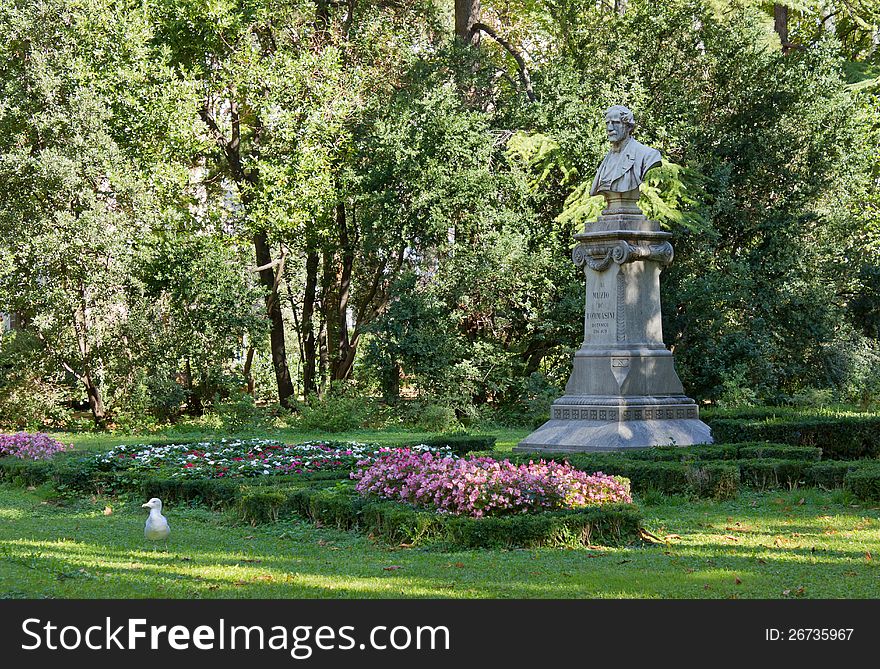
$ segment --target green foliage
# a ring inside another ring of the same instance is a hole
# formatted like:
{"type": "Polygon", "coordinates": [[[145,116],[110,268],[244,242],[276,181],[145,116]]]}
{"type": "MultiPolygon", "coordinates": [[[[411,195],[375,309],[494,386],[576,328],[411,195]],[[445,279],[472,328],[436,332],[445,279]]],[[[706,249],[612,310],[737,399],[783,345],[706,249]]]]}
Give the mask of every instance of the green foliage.
{"type": "Polygon", "coordinates": [[[469,435],[465,433],[457,434],[450,434],[423,440],[419,443],[424,445],[441,448],[449,447],[454,455],[464,456],[471,452],[488,451],[494,448],[496,441],[496,437],[485,435],[469,435]]]}
{"type": "Polygon", "coordinates": [[[377,417],[378,401],[357,392],[354,388],[339,385],[333,387],[321,397],[311,396],[299,407],[296,421],[299,428],[306,430],[318,430],[334,433],[358,429],[377,417]]]}
{"type": "Polygon", "coordinates": [[[876,458],[880,453],[880,416],[854,416],[823,417],[748,419],[717,418],[710,421],[714,438],[720,442],[764,441],[821,448],[823,458],[845,460],[861,458],[876,458]]]}
{"type": "Polygon", "coordinates": [[[367,501],[355,493],[351,484],[347,483],[328,488],[305,488],[293,493],[298,511],[314,521],[344,529],[356,528],[363,532],[368,532],[392,545],[415,545],[436,541],[451,549],[474,548],[513,548],[550,546],[619,545],[636,540],[641,523],[641,513],[633,505],[612,505],[567,511],[524,514],[502,518],[473,518],[449,516],[412,508],[400,503],[367,501]]]}
{"type": "MultiPolygon", "coordinates": [[[[0,416],[11,426],[67,422],[60,404],[90,396],[97,424],[135,431],[204,415],[204,424],[237,428],[263,418],[243,392],[272,406],[277,383],[265,318],[267,290],[281,306],[286,352],[289,370],[305,395],[354,379],[390,404],[414,397],[421,407],[416,424],[445,431],[482,420],[524,425],[539,424],[570,370],[570,354],[582,338],[583,277],[568,261],[573,233],[599,213],[602,199],[588,197],[593,171],[607,148],[601,121],[603,109],[621,101],[636,110],[637,137],[662,151],[664,163],[650,172],[641,192],[643,209],[675,235],[676,261],[663,274],[664,329],[689,394],[732,408],[775,402],[851,401],[870,408],[880,393],[876,252],[880,245],[877,66],[875,3],[840,5],[828,21],[826,2],[789,3],[790,44],[780,45],[764,3],[630,0],[620,13],[588,0],[521,2],[486,9],[487,19],[514,48],[524,47],[536,101],[526,100],[513,58],[491,38],[472,49],[452,40],[447,11],[431,2],[323,4],[317,21],[313,2],[250,2],[11,0],[0,11],[0,188],[7,196],[0,214],[0,311],[17,315],[15,355],[1,342],[0,416]],[[260,284],[253,257],[256,238],[265,240],[277,283],[260,284]]],[[[374,403],[330,392],[302,407],[301,426],[341,430],[386,420],[374,403]]]]}
{"type": "Polygon", "coordinates": [[[848,472],[845,476],[844,484],[847,490],[851,492],[859,499],[866,502],[875,502],[880,501],[880,466],[872,462],[873,466],[858,468],[848,472]]]}
{"type": "Polygon", "coordinates": [[[64,386],[25,370],[17,369],[6,375],[0,381],[0,429],[24,431],[39,431],[51,427],[64,427],[70,422],[70,411],[64,406],[69,400],[70,390],[64,386]]]}
{"type": "Polygon", "coordinates": [[[786,460],[819,461],[822,457],[822,449],[808,446],[791,446],[776,444],[765,443],[752,445],[738,445],[737,454],[738,459],[777,459],[786,460]]]}
{"type": "Polygon", "coordinates": [[[601,471],[606,474],[623,476],[630,479],[633,492],[640,494],[656,491],[666,494],[683,494],[699,497],[726,499],[737,495],[739,488],[739,470],[735,463],[719,461],[707,461],[685,460],[681,462],[662,460],[646,460],[627,457],[623,454],[542,454],[514,454],[508,458],[513,462],[520,463],[541,459],[567,462],[577,469],[589,472],[601,471]]]}
{"type": "Polygon", "coordinates": [[[287,500],[287,496],[283,492],[276,490],[249,490],[241,495],[236,502],[236,509],[241,519],[253,525],[265,523],[276,522],[287,500]]]}
{"type": "Polygon", "coordinates": [[[784,487],[793,488],[804,482],[811,465],[808,461],[785,460],[765,458],[752,460],[742,460],[738,462],[741,480],[744,484],[761,490],[784,487]]]}

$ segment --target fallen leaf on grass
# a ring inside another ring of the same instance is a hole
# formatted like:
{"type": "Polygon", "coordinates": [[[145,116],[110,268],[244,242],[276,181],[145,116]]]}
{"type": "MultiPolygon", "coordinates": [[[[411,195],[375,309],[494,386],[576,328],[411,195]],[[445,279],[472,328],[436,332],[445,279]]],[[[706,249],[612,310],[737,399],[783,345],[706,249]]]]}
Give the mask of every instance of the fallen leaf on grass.
{"type": "Polygon", "coordinates": [[[628,559],[624,559],[624,560],[619,561],[615,564],[619,564],[617,565],[628,563],[632,561],[628,559]]]}
{"type": "Polygon", "coordinates": [[[666,541],[678,539],[681,539],[681,536],[677,534],[669,534],[664,537],[666,541]]]}
{"type": "Polygon", "coordinates": [[[736,537],[732,535],[725,535],[724,538],[730,541],[737,542],[738,542],[739,539],[736,537]]]}
{"type": "Polygon", "coordinates": [[[734,581],[736,585],[740,585],[742,582],[742,581],[738,576],[734,576],[734,581]]]}
{"type": "Polygon", "coordinates": [[[872,561],[872,555],[870,551],[868,551],[865,553],[865,557],[866,561],[872,561]]]}
{"type": "Polygon", "coordinates": [[[801,498],[797,503],[799,505],[804,505],[805,503],[805,498],[801,498]]]}
{"type": "Polygon", "coordinates": [[[249,563],[260,563],[263,561],[260,559],[254,559],[249,558],[245,559],[241,559],[240,562],[249,563]]]}
{"type": "Polygon", "coordinates": [[[103,511],[103,515],[108,516],[112,514],[113,512],[112,508],[108,505],[107,507],[106,505],[103,511]]]}
{"type": "Polygon", "coordinates": [[[246,540],[250,540],[255,539],[255,536],[253,535],[249,535],[244,537],[242,537],[246,540]]]}
{"type": "Polygon", "coordinates": [[[704,590],[708,590],[712,588],[711,587],[709,584],[705,584],[704,586],[704,590]]]}
{"type": "Polygon", "coordinates": [[[389,566],[383,567],[383,570],[388,571],[393,571],[404,568],[400,565],[391,565],[389,566]]]}
{"type": "Polygon", "coordinates": [[[465,567],[464,563],[460,562],[457,562],[453,565],[457,568],[463,568],[465,567]]]}

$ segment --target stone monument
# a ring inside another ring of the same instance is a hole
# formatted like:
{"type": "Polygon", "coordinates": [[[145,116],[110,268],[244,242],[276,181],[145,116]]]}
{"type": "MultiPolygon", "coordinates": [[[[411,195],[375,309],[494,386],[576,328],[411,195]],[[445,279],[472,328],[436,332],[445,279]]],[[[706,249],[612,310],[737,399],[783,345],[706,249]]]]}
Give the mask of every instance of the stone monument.
{"type": "Polygon", "coordinates": [[[659,279],[662,268],[673,261],[672,234],[659,229],[658,223],[646,219],[638,205],[639,189],[647,171],[661,163],[660,152],[637,141],[631,135],[635,123],[632,111],[618,104],[606,112],[606,129],[612,147],[597,170],[590,194],[603,194],[607,205],[595,222],[587,222],[584,231],[575,235],[574,263],[583,269],[586,277],[586,301],[583,343],[573,356],[573,370],[563,396],[552,403],[550,419],[516,446],[515,451],[610,451],[672,444],[681,446],[712,441],[709,427],[700,420],[697,404],[685,395],[670,352],[663,344],[659,279]]]}

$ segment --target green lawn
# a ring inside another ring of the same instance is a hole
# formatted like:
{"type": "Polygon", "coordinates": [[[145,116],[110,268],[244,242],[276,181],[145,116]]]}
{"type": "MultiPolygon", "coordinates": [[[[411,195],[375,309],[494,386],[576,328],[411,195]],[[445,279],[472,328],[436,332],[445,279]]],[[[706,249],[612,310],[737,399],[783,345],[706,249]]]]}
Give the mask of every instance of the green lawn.
{"type": "Polygon", "coordinates": [[[53,500],[49,491],[0,486],[0,597],[221,598],[331,597],[660,598],[822,598],[880,598],[880,509],[847,505],[845,494],[807,490],[782,493],[743,493],[738,500],[722,503],[698,502],[657,496],[643,501],[648,529],[668,542],[615,549],[479,551],[448,553],[436,549],[390,548],[361,535],[289,520],[255,528],[238,524],[230,516],[205,509],[172,506],[165,509],[174,530],[168,552],[146,545],[141,533],[146,514],[139,502],[102,499],[53,500]]]}

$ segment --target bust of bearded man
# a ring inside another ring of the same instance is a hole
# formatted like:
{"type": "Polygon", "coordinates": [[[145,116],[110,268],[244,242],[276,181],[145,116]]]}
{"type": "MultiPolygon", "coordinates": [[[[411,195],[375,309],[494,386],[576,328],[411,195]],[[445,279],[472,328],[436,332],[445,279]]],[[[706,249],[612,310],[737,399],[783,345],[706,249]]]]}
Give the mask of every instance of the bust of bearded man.
{"type": "Polygon", "coordinates": [[[605,156],[596,173],[590,194],[624,193],[638,189],[645,178],[647,171],[661,164],[661,155],[659,151],[640,143],[632,137],[632,132],[636,124],[631,110],[621,105],[615,105],[608,109],[605,114],[607,135],[612,144],[612,148],[605,156]]]}

